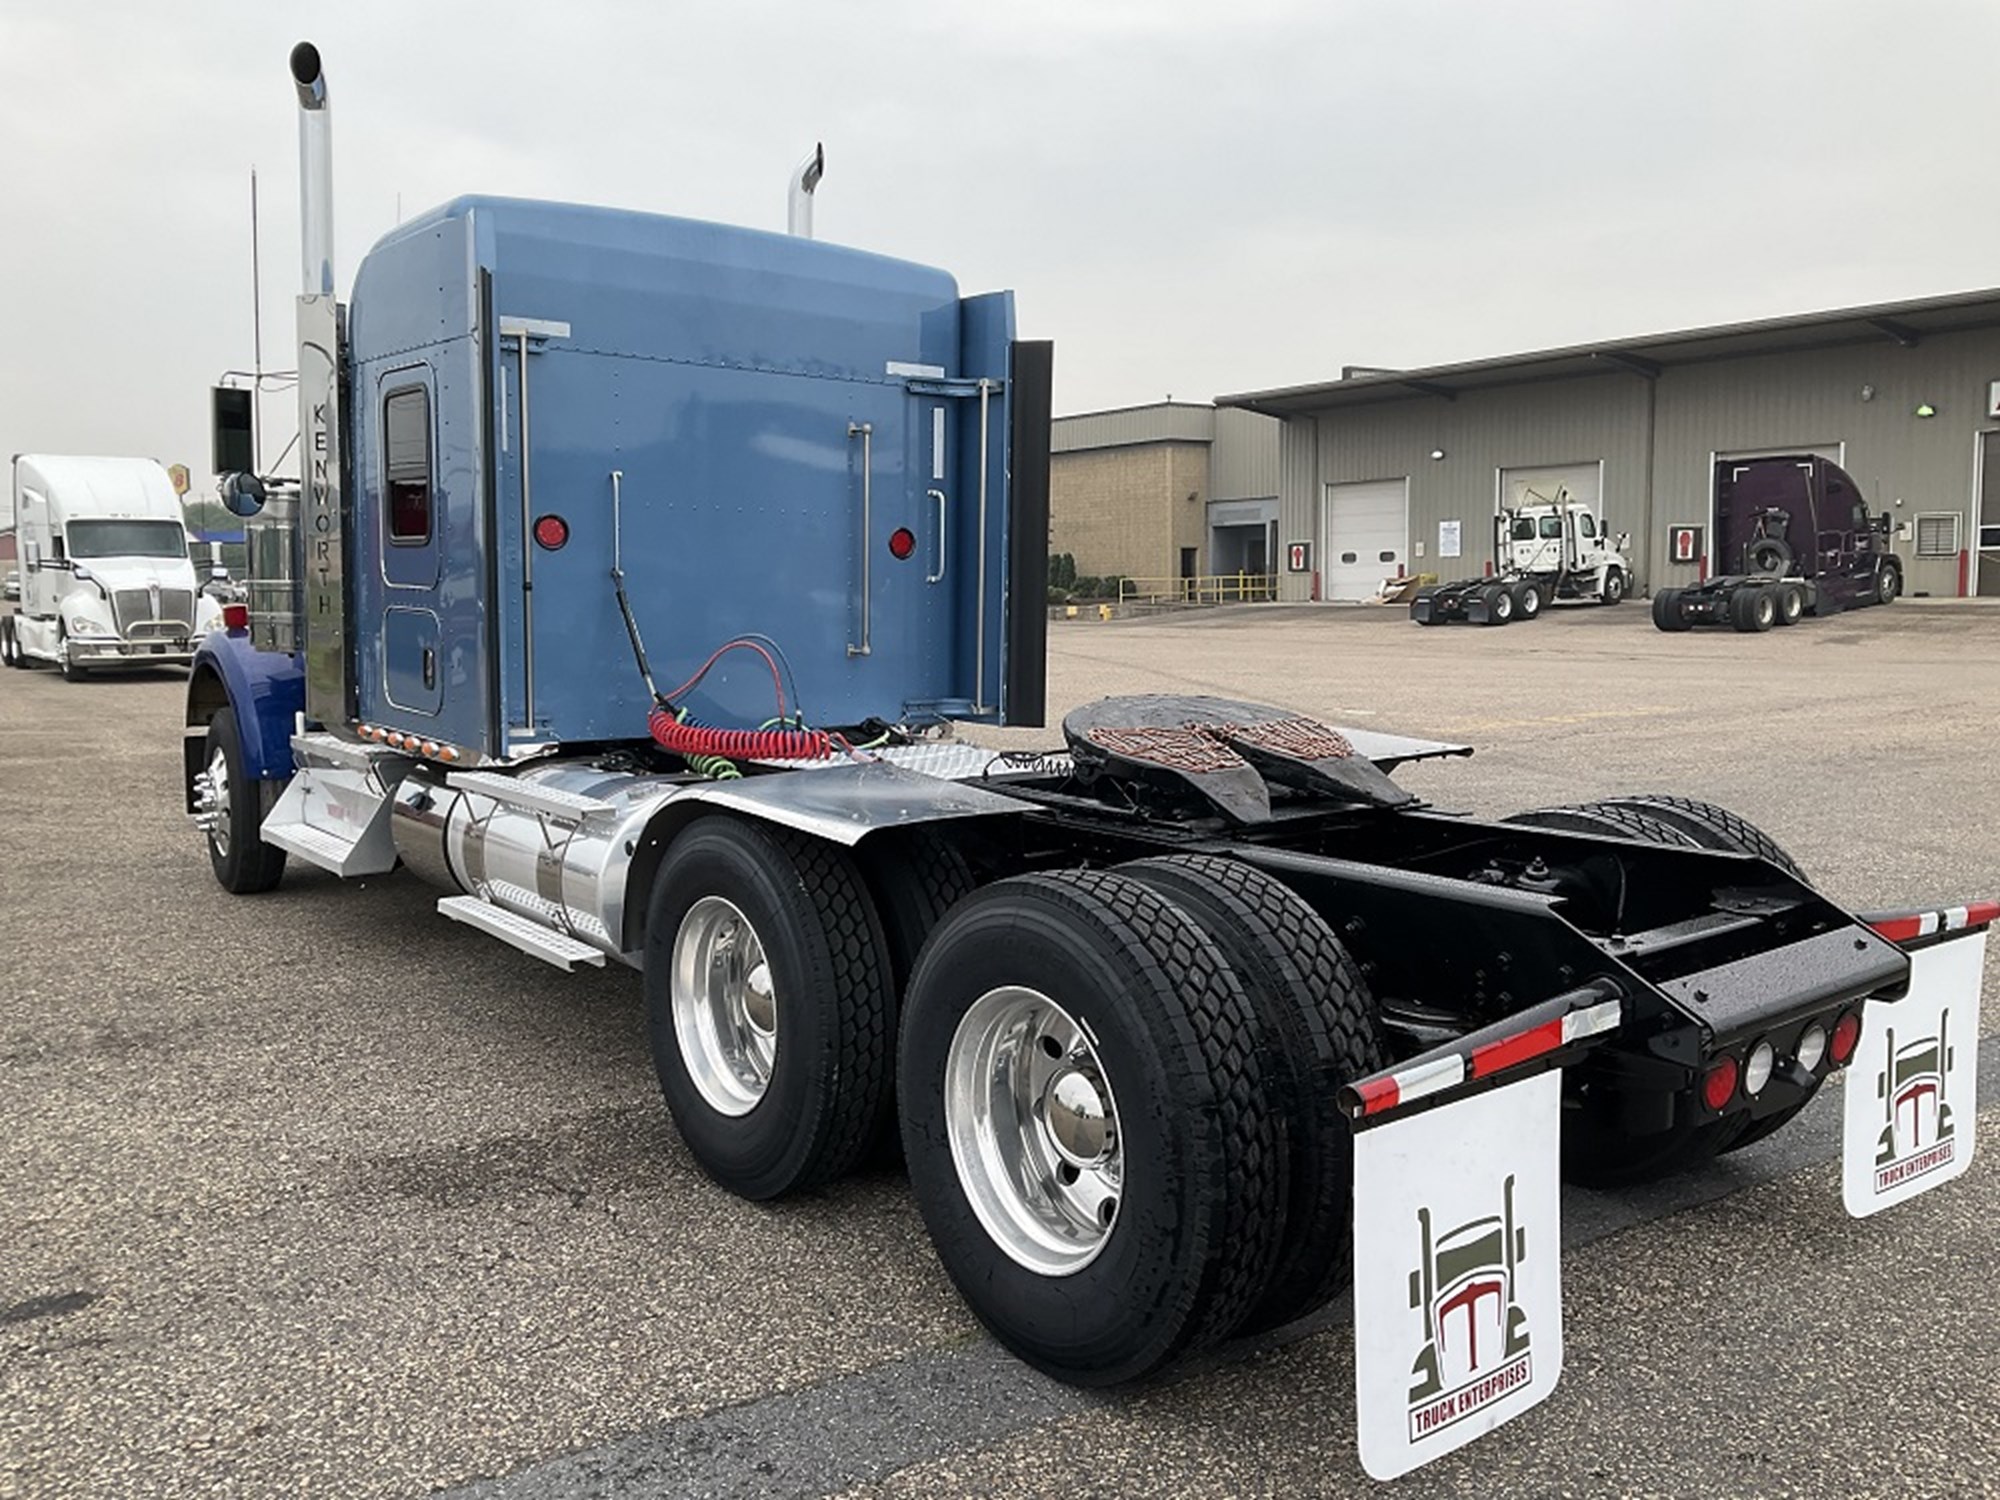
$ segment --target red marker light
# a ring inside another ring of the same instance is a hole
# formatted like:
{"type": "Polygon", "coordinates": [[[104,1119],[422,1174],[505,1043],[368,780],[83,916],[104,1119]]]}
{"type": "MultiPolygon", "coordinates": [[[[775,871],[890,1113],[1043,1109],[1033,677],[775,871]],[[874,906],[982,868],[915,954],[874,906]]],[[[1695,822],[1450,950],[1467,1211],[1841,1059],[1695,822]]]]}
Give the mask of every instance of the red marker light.
{"type": "Polygon", "coordinates": [[[1829,1053],[1834,1066],[1844,1066],[1851,1060],[1860,1037],[1861,1021],[1857,1013],[1851,1012],[1842,1016],[1833,1029],[1829,1045],[1829,1053]]]}
{"type": "Polygon", "coordinates": [[[889,537],[888,546],[891,553],[897,560],[906,560],[913,555],[916,547],[916,538],[913,532],[907,528],[897,528],[889,537]]]}
{"type": "Polygon", "coordinates": [[[551,514],[539,518],[534,522],[533,532],[536,543],[546,550],[557,550],[565,545],[569,537],[569,528],[561,517],[551,514]]]}
{"type": "Polygon", "coordinates": [[[1719,1112],[1730,1102],[1736,1091],[1740,1070],[1735,1059],[1726,1055],[1716,1059],[1704,1076],[1702,1087],[1704,1100],[1710,1110],[1719,1112]]]}
{"type": "Polygon", "coordinates": [[[225,603],[222,608],[222,617],[225,628],[230,631],[238,631],[247,630],[249,623],[249,609],[246,603],[225,603]]]}

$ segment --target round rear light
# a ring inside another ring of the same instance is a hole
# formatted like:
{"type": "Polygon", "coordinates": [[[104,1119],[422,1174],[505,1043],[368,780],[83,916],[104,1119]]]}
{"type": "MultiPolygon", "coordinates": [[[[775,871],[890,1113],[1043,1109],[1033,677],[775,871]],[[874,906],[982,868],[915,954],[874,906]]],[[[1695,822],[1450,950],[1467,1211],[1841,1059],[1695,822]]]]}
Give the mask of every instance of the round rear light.
{"type": "Polygon", "coordinates": [[[1702,1089],[1704,1101],[1710,1110],[1719,1111],[1726,1107],[1734,1096],[1739,1078],[1739,1069],[1735,1058],[1724,1055],[1711,1064],[1703,1078],[1702,1089]]]}
{"type": "Polygon", "coordinates": [[[1749,1053],[1743,1071],[1742,1080],[1745,1094],[1753,1097],[1759,1094],[1768,1083],[1775,1068],[1775,1051],[1769,1042],[1760,1040],[1749,1053]]]}
{"type": "Polygon", "coordinates": [[[1862,1021],[1857,1013],[1850,1012],[1839,1019],[1832,1032],[1830,1043],[1830,1055],[1834,1066],[1844,1066],[1851,1060],[1859,1041],[1862,1021]]]}
{"type": "Polygon", "coordinates": [[[891,553],[897,560],[906,560],[913,555],[916,547],[916,537],[909,528],[897,528],[888,538],[888,546],[891,553]]]}
{"type": "Polygon", "coordinates": [[[557,550],[564,546],[569,538],[569,529],[566,522],[558,515],[548,514],[537,519],[534,524],[533,532],[536,543],[546,550],[557,550]]]}
{"type": "Polygon", "coordinates": [[[1795,1049],[1797,1063],[1808,1072],[1815,1071],[1825,1056],[1827,1044],[1827,1034],[1820,1025],[1814,1023],[1809,1025],[1801,1035],[1795,1049]]]}

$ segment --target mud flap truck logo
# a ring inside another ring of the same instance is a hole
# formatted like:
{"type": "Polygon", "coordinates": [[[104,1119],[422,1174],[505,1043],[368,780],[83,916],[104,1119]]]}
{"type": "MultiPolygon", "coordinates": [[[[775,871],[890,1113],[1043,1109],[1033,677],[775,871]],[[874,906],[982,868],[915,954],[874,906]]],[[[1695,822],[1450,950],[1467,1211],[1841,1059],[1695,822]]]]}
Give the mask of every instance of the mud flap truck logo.
{"type": "Polygon", "coordinates": [[[1884,1122],[1878,1138],[1874,1175],[1875,1190],[1879,1193],[1951,1165],[1956,1147],[1951,1106],[1946,1098],[1947,1078],[1953,1067],[1955,1053],[1950,1042],[1950,1009],[1940,1012],[1938,1033],[1906,1041],[1891,1028],[1885,1028],[1886,1063],[1876,1076],[1876,1093],[1884,1109],[1884,1122]]]}
{"type": "Polygon", "coordinates": [[[1412,1365],[1408,1425],[1412,1443],[1486,1408],[1532,1381],[1528,1316],[1515,1297],[1516,1269],[1527,1255],[1527,1230],[1516,1222],[1514,1208],[1515,1179],[1510,1174],[1503,1183],[1501,1215],[1476,1218],[1436,1235],[1430,1208],[1418,1209],[1419,1264],[1409,1275],[1409,1304],[1421,1317],[1424,1342],[1412,1365]]]}

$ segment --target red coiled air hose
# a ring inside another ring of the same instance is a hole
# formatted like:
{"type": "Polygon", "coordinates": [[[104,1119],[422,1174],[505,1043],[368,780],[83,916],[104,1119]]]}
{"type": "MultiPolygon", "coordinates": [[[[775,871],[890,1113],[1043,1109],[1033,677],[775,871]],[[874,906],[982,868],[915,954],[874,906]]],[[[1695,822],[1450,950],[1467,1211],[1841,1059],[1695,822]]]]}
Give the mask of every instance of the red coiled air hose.
{"type": "Polygon", "coordinates": [[[788,729],[747,730],[723,729],[680,720],[665,708],[655,707],[649,715],[649,728],[653,738],[663,748],[681,757],[714,756],[735,760],[825,759],[833,755],[833,739],[824,731],[788,729]]]}

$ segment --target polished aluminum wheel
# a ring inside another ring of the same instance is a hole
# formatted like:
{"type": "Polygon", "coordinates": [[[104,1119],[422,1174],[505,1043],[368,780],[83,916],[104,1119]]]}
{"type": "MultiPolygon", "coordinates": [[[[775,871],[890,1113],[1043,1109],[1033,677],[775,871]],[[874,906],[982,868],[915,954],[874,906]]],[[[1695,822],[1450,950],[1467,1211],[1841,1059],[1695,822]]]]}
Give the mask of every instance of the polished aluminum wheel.
{"type": "Polygon", "coordinates": [[[207,766],[195,774],[193,782],[194,822],[210,840],[219,856],[227,857],[230,843],[229,814],[230,777],[226,756],[219,747],[212,752],[207,766]]]}
{"type": "Polygon", "coordinates": [[[675,941],[672,966],[672,1010],[679,1051],[694,1085],[709,1105],[728,1117],[748,1114],[762,1099],[770,1083],[777,1047],[777,1001],[770,968],[760,937],[740,909],[723,897],[709,896],[698,899],[682,919],[675,941]]]}
{"type": "Polygon", "coordinates": [[[1016,1263],[1045,1276],[1068,1276],[1091,1264],[1111,1238],[1123,1189],[1123,1158],[1115,1100],[1089,1030],[1049,997],[1032,989],[1010,986],[988,991],[969,1008],[956,1029],[947,1055],[944,1097],[946,1129],[959,1182],[988,1236],[1016,1263]]]}

